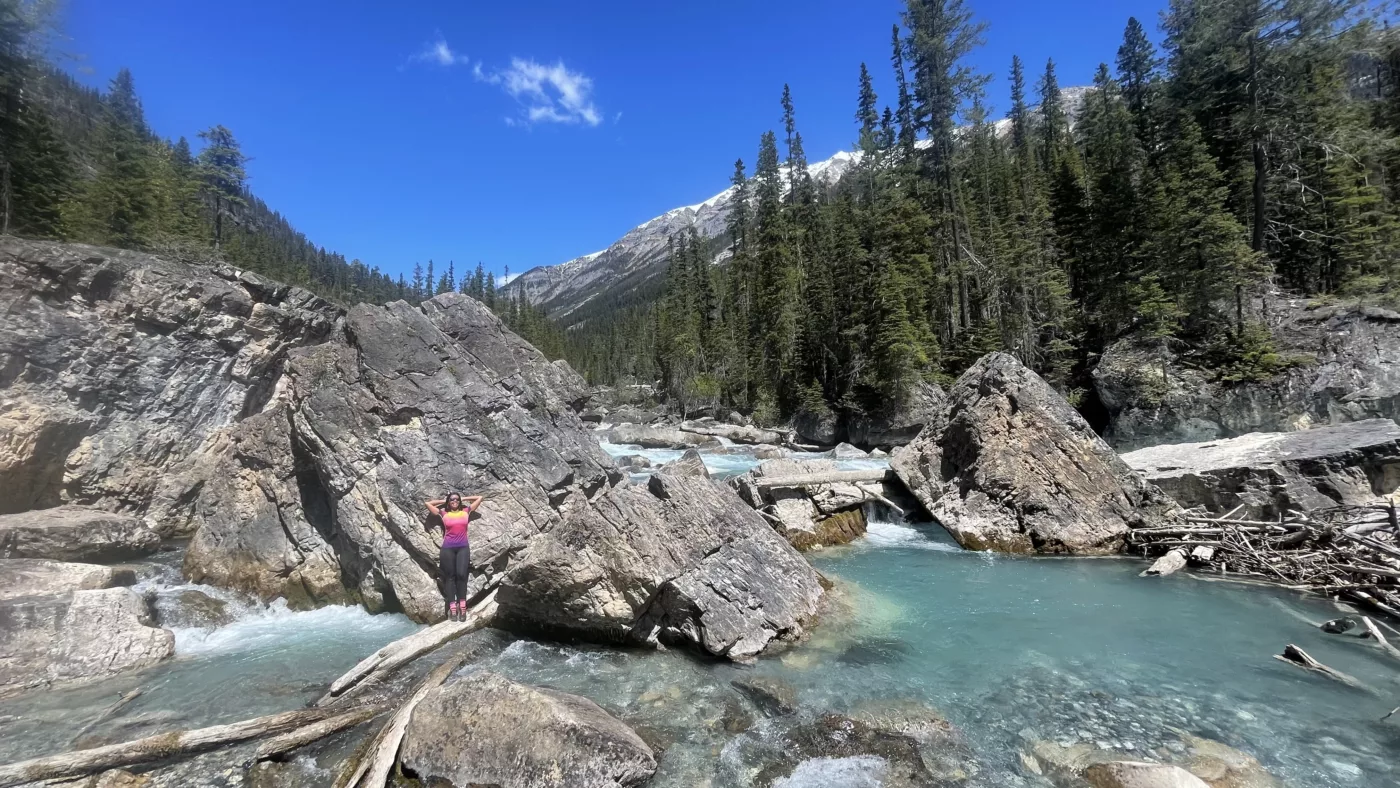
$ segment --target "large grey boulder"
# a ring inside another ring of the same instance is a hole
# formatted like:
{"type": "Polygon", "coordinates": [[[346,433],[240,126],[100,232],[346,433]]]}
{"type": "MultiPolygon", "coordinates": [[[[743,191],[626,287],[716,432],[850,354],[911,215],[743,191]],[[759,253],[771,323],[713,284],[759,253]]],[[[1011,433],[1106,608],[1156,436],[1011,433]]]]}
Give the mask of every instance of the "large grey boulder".
{"type": "Polygon", "coordinates": [[[1021,553],[1112,554],[1121,550],[1128,529],[1157,523],[1176,514],[1178,508],[1159,490],[1126,465],[1065,400],[1033,372],[1007,353],[992,353],[978,361],[949,389],[947,410],[912,443],[893,454],[892,467],[927,510],[966,548],[1021,553]]]}
{"type": "Polygon", "coordinates": [[[1094,370],[1095,389],[1111,418],[1104,437],[1122,452],[1164,443],[1201,442],[1259,432],[1280,432],[1376,418],[1400,419],[1400,313],[1377,307],[1323,304],[1306,300],[1271,297],[1251,304],[1256,319],[1269,321],[1278,354],[1297,363],[1268,379],[1256,382],[1232,383],[1215,380],[1210,371],[1185,364],[1169,353],[1164,360],[1158,344],[1125,339],[1109,347],[1094,370]]]}
{"type": "Polygon", "coordinates": [[[427,785],[439,780],[454,786],[495,785],[504,788],[623,788],[645,784],[657,769],[655,754],[635,732],[588,699],[553,690],[515,683],[495,673],[480,672],[432,690],[416,708],[406,729],[399,762],[427,785]]]}
{"type": "Polygon", "coordinates": [[[571,496],[586,496],[621,480],[621,475],[573,410],[585,387],[569,369],[547,362],[539,352],[512,333],[483,304],[453,292],[420,305],[356,306],[345,317],[346,340],[293,351],[286,361],[285,406],[276,406],[217,436],[184,472],[173,474],[160,499],[193,502],[188,511],[202,524],[186,558],[186,573],[205,581],[234,586],[265,598],[281,596],[305,605],[356,599],[372,610],[400,609],[421,622],[442,619],[443,607],[436,580],[438,534],[429,530],[424,501],[455,490],[487,499],[472,524],[473,594],[494,582],[527,541],[561,522],[558,510],[571,496]]]}
{"type": "Polygon", "coordinates": [[[34,559],[0,559],[0,600],[32,596],[46,596],[69,593],[81,590],[91,590],[134,585],[136,581],[134,571],[128,569],[91,564],[62,562],[34,559]]]}
{"type": "Polygon", "coordinates": [[[576,505],[561,525],[531,541],[506,575],[498,596],[498,622],[524,629],[601,639],[640,642],[660,640],[692,645],[709,654],[740,660],[752,658],[776,641],[797,639],[816,613],[822,590],[818,575],[793,548],[723,484],[702,478],[673,476],[664,469],[644,485],[624,485],[607,491],[589,505],[576,505]]]}
{"type": "Polygon", "coordinates": [[[174,639],[171,631],[151,626],[145,602],[127,587],[99,590],[82,590],[66,595],[18,598],[0,601],[0,697],[50,685],[91,682],[124,671],[148,667],[174,655],[174,639]]]}
{"type": "Polygon", "coordinates": [[[792,422],[793,431],[803,442],[820,446],[828,446],[836,444],[842,437],[841,420],[836,413],[827,408],[816,410],[804,408],[794,415],[792,422]]]}
{"type": "Polygon", "coordinates": [[[1292,509],[1304,511],[1344,504],[1363,504],[1400,488],[1400,426],[1388,419],[1373,419],[1286,433],[1259,433],[1203,443],[1166,445],[1142,449],[1123,455],[1123,460],[1187,509],[1200,506],[1218,514],[1243,506],[1251,517],[1273,518],[1292,509]]]}
{"type": "Polygon", "coordinates": [[[229,266],[190,266],[140,253],[0,237],[0,436],[0,514],[77,502],[121,511],[142,510],[166,472],[200,447],[213,431],[260,409],[273,396],[287,349],[324,341],[334,330],[341,310],[304,290],[279,284],[229,266]]]}
{"type": "Polygon", "coordinates": [[[927,425],[937,418],[944,408],[946,397],[945,392],[935,384],[923,382],[916,386],[905,402],[895,405],[890,413],[878,414],[862,414],[848,416],[846,427],[846,440],[855,445],[869,449],[880,448],[888,449],[893,447],[906,445],[917,437],[927,425]]]}
{"type": "Polygon", "coordinates": [[[50,509],[0,515],[0,558],[37,558],[81,562],[118,562],[152,554],[160,548],[160,536],[133,516],[77,506],[63,506],[50,509]]]}
{"type": "Polygon", "coordinates": [[[709,479],[710,475],[702,457],[696,449],[690,449],[675,461],[668,463],[664,466],[668,474],[675,476],[691,476],[709,479]]]}

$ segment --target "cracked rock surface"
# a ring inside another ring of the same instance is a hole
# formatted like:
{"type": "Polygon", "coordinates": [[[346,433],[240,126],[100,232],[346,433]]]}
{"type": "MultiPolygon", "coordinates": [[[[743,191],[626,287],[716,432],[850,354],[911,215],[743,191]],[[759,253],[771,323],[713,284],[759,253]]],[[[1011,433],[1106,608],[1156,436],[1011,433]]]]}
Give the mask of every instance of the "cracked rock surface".
{"type": "Polygon", "coordinates": [[[966,548],[1016,553],[1105,554],[1119,553],[1129,528],[1147,526],[1176,515],[1177,505],[1120,459],[1069,404],[1043,380],[1007,353],[992,353],[979,360],[949,389],[946,409],[913,443],[894,452],[891,466],[928,511],[966,548]]]}

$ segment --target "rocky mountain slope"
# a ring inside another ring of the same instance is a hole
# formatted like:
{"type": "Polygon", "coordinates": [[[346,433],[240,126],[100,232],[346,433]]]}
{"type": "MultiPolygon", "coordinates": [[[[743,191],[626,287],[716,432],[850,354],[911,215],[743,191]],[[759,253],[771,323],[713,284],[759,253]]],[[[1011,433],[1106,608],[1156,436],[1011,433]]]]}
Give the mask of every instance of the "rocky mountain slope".
{"type": "MultiPolygon", "coordinates": [[[[576,310],[595,299],[633,295],[656,282],[665,271],[667,240],[693,225],[703,237],[715,239],[723,237],[735,190],[731,187],[699,203],[673,209],[630,230],[606,249],[582,256],[557,265],[536,267],[520,275],[502,288],[506,294],[545,307],[551,316],[567,326],[575,322],[571,317],[576,310]]],[[[809,165],[808,172],[817,184],[833,185],[860,162],[861,154],[857,151],[841,151],[829,158],[809,165]]],[[[1089,91],[1087,87],[1063,88],[1063,99],[1072,121],[1078,114],[1089,91]]],[[[1009,133],[1010,120],[996,122],[997,134],[1009,133]]]]}

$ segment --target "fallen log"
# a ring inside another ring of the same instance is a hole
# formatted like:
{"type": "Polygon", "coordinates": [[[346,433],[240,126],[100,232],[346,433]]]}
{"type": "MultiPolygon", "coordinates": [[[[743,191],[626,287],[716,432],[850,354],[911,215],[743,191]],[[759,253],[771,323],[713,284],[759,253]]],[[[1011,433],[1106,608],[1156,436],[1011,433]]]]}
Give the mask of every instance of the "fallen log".
{"type": "Polygon", "coordinates": [[[880,492],[868,489],[860,484],[856,484],[857,489],[888,507],[902,517],[906,515],[905,511],[887,498],[880,492]]]}
{"type": "Polygon", "coordinates": [[[417,688],[412,696],[397,710],[376,735],[368,751],[347,778],[337,782],[336,788],[381,788],[385,785],[398,755],[404,733],[414,710],[430,691],[441,685],[465,659],[465,655],[457,655],[432,670],[417,688]]]}
{"type": "Polygon", "coordinates": [[[385,711],[386,707],[382,705],[369,705],[332,717],[320,721],[270,739],[262,743],[248,763],[268,760],[303,747],[338,732],[366,722],[385,711]]]}
{"type": "Polygon", "coordinates": [[[464,622],[443,621],[385,646],[363,660],[331,684],[327,693],[314,704],[320,708],[329,705],[352,690],[387,674],[401,666],[460,637],[489,624],[496,610],[496,591],[493,587],[489,593],[470,609],[464,622]]]}
{"type": "Polygon", "coordinates": [[[1370,637],[1373,638],[1383,651],[1393,658],[1400,659],[1400,650],[1393,646],[1370,618],[1362,615],[1361,619],[1370,637]]]}
{"type": "Polygon", "coordinates": [[[186,731],[175,731],[117,744],[37,758],[0,766],[0,788],[31,782],[73,777],[190,754],[269,735],[279,734],[321,721],[329,715],[323,709],[302,709],[252,719],[236,723],[186,731]]]}
{"type": "Polygon", "coordinates": [[[1356,679],[1346,674],[1331,668],[1320,662],[1295,645],[1288,644],[1281,655],[1275,655],[1275,659],[1320,674],[1356,689],[1369,690],[1369,688],[1356,679]]]}
{"type": "Polygon", "coordinates": [[[864,482],[884,481],[893,474],[889,469],[869,469],[869,470],[835,471],[820,473],[767,477],[760,476],[754,479],[754,483],[761,488],[773,488],[804,487],[840,483],[856,484],[864,482]]]}

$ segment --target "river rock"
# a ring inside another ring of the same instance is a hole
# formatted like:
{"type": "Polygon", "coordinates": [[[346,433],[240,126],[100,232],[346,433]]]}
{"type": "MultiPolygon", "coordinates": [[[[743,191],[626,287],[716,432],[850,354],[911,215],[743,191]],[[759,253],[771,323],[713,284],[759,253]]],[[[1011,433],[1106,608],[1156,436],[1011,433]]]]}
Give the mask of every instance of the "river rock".
{"type": "Polygon", "coordinates": [[[96,590],[82,590],[63,595],[19,598],[0,601],[0,697],[48,685],[94,681],[124,671],[148,667],[174,655],[174,638],[170,631],[151,626],[144,601],[127,587],[96,590]]]}
{"type": "Polygon", "coordinates": [[[1114,761],[1092,765],[1083,772],[1084,779],[1093,788],[1212,788],[1189,772],[1179,767],[1157,763],[1126,761],[1114,761]]]}
{"type": "Polygon", "coordinates": [[[708,420],[682,422],[681,429],[686,432],[718,438],[724,438],[738,444],[753,445],[782,445],[789,439],[785,433],[756,427],[729,424],[708,420]]]}
{"type": "Polygon", "coordinates": [[[831,458],[837,460],[862,460],[870,458],[868,453],[847,443],[841,443],[834,448],[831,452],[831,458]]]}
{"type": "Polygon", "coordinates": [[[623,485],[606,491],[586,505],[581,501],[574,505],[561,525],[532,540],[504,578],[498,597],[498,621],[512,627],[598,639],[640,642],[660,640],[694,645],[706,653],[742,660],[754,657],[775,641],[798,639],[817,610],[822,591],[817,573],[780,535],[723,484],[704,478],[672,475],[664,468],[644,485],[623,485]]]}
{"type": "Polygon", "coordinates": [[[836,444],[841,438],[840,420],[837,414],[827,408],[816,410],[804,408],[796,413],[792,420],[792,429],[803,442],[820,446],[830,446],[836,444]]]}
{"type": "Polygon", "coordinates": [[[993,353],[976,362],[949,390],[947,411],[891,459],[892,467],[925,508],[966,548],[1021,553],[1111,554],[1120,551],[1129,528],[1156,524],[1177,514],[1177,507],[1160,491],[1127,466],[1070,405],[1044,381],[1009,354],[993,353]]]}
{"type": "Polygon", "coordinates": [[[1122,459],[1186,508],[1202,507],[1222,514],[1243,505],[1247,517],[1274,519],[1291,509],[1305,511],[1345,504],[1364,504],[1400,488],[1400,426],[1388,419],[1374,419],[1284,433],[1258,433],[1203,443],[1157,446],[1124,454],[1122,459]]]}
{"type": "Polygon", "coordinates": [[[515,683],[495,673],[480,672],[432,690],[416,708],[407,727],[399,759],[402,766],[427,784],[440,779],[453,786],[494,785],[504,788],[622,788],[644,784],[657,769],[654,753],[634,731],[586,698],[553,690],[515,683]]]}
{"type": "Polygon", "coordinates": [[[1173,549],[1158,559],[1147,569],[1142,572],[1140,576],[1164,576],[1172,574],[1184,568],[1187,564],[1186,552],[1182,549],[1173,549]]]}
{"type": "Polygon", "coordinates": [[[1215,740],[1184,734],[1181,739],[1187,748],[1184,759],[1179,764],[1213,788],[1283,788],[1283,783],[1266,770],[1255,757],[1215,740]]]}
{"type": "Polygon", "coordinates": [[[214,431],[260,409],[274,395],[287,349],[325,341],[338,323],[340,309],[302,289],[279,284],[231,266],[191,266],[136,252],[4,237],[0,243],[0,413],[0,477],[0,514],[74,503],[141,512],[168,471],[198,449],[214,431]]]}
{"type": "Polygon", "coordinates": [[[798,697],[796,688],[782,679],[768,676],[755,676],[731,681],[731,685],[751,701],[762,712],[768,716],[781,716],[795,714],[798,709],[798,697]]]}
{"type": "Polygon", "coordinates": [[[78,506],[64,506],[0,516],[0,558],[36,558],[80,562],[118,562],[152,554],[160,548],[160,536],[135,517],[78,506]]]}
{"type": "Polygon", "coordinates": [[[751,785],[760,786],[784,785],[785,778],[793,777],[806,764],[816,759],[872,758],[882,760],[880,780],[877,784],[894,788],[940,785],[931,771],[925,766],[918,742],[910,736],[837,714],[828,714],[794,725],[783,732],[763,763],[756,765],[751,785]]]}
{"type": "Polygon", "coordinates": [[[644,469],[652,467],[651,461],[646,457],[642,455],[633,454],[620,456],[616,458],[616,464],[620,467],[625,468],[644,469]]]}
{"type": "Polygon", "coordinates": [[[234,612],[229,609],[229,603],[196,589],[184,589],[177,592],[159,595],[151,602],[156,623],[160,626],[168,628],[214,628],[232,623],[235,619],[234,612]]]}
{"type": "Polygon", "coordinates": [[[691,476],[709,479],[710,475],[702,457],[696,449],[689,449],[678,459],[664,466],[669,474],[673,476],[691,476]]]}
{"type": "Polygon", "coordinates": [[[73,563],[33,559],[0,559],[0,600],[31,596],[47,596],[70,593],[81,590],[91,590],[134,585],[136,581],[135,573],[131,569],[110,567],[91,564],[73,563]]]}
{"type": "Polygon", "coordinates": [[[1168,353],[1166,381],[1158,343],[1125,339],[1109,347],[1093,372],[1095,388],[1110,418],[1105,437],[1119,450],[1126,451],[1164,443],[1201,442],[1259,432],[1285,432],[1322,424],[1334,424],[1376,418],[1400,419],[1400,313],[1373,306],[1338,305],[1272,296],[1250,304],[1258,319],[1266,319],[1272,327],[1277,353],[1298,363],[1262,382],[1232,383],[1215,381],[1210,373],[1180,362],[1168,353]]]}
{"type": "Polygon", "coordinates": [[[914,389],[905,402],[895,407],[892,413],[884,414],[851,415],[846,419],[847,434],[846,439],[852,444],[870,449],[879,448],[888,449],[905,445],[915,439],[924,428],[938,417],[945,405],[946,396],[944,390],[932,383],[920,382],[914,389]]]}
{"type": "Polygon", "coordinates": [[[607,441],[614,444],[630,446],[639,446],[650,449],[684,449],[697,447],[706,442],[710,436],[680,430],[676,428],[622,424],[612,428],[607,434],[607,441]]]}

